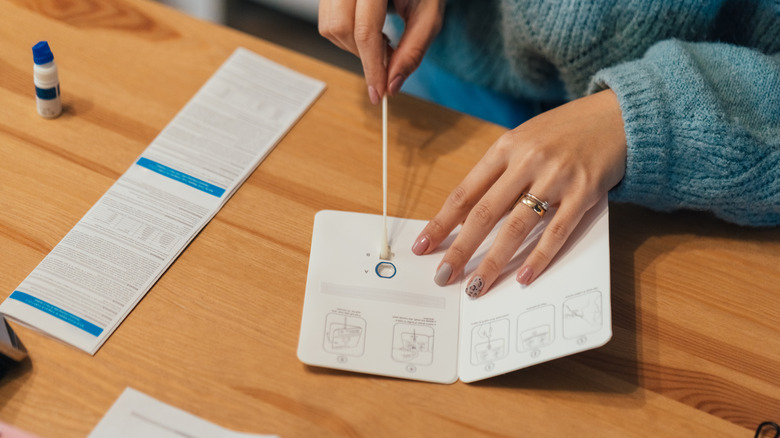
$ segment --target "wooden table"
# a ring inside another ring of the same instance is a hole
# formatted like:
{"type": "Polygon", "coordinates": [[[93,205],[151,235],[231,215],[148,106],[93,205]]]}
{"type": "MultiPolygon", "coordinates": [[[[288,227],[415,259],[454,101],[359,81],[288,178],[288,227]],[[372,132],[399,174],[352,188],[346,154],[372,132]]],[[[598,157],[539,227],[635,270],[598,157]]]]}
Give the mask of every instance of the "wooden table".
{"type": "MultiPolygon", "coordinates": [[[[306,367],[295,358],[314,213],[321,209],[381,213],[381,121],[379,108],[369,104],[361,78],[249,36],[190,18],[157,4],[139,0],[68,1],[0,0],[0,163],[0,289],[6,297],[126,169],[235,48],[239,45],[327,83],[329,88],[152,289],[94,357],[13,323],[31,358],[0,382],[0,419],[45,437],[86,437],[127,385],[230,429],[290,437],[369,436],[750,436],[761,421],[780,419],[780,229],[745,229],[692,213],[662,214],[624,205],[611,205],[611,241],[614,338],[605,348],[473,384],[438,385],[306,367]],[[31,45],[44,38],[50,42],[59,66],[65,114],[53,121],[37,116],[33,96],[31,45]]],[[[390,214],[410,218],[431,218],[451,190],[503,129],[402,95],[391,102],[390,214]]]]}

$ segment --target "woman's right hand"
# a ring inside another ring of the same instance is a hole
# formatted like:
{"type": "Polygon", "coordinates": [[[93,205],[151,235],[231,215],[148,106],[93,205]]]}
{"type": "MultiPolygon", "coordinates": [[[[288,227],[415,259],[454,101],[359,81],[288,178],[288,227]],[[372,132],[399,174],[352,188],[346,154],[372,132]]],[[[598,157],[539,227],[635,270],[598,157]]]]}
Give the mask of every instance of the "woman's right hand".
{"type": "Polygon", "coordinates": [[[405,21],[405,29],[400,41],[392,54],[388,52],[389,64],[385,65],[385,52],[389,50],[386,38],[382,32],[387,12],[387,0],[321,0],[319,4],[319,33],[339,47],[356,55],[361,59],[368,88],[369,98],[373,104],[377,104],[385,94],[393,95],[397,93],[406,79],[420,64],[425,53],[441,27],[444,12],[445,0],[394,0],[396,12],[405,21]]]}

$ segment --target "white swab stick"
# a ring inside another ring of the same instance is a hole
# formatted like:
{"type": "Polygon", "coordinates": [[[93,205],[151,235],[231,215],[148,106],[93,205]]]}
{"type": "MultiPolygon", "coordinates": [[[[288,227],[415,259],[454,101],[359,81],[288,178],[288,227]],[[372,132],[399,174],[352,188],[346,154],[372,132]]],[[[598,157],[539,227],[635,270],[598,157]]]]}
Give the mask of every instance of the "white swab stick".
{"type": "Polygon", "coordinates": [[[384,227],[382,245],[380,252],[380,258],[382,259],[389,260],[391,251],[388,238],[387,215],[387,201],[388,185],[387,181],[388,173],[387,166],[388,168],[388,155],[387,151],[388,147],[387,134],[388,127],[387,118],[387,109],[388,103],[387,94],[384,94],[382,101],[382,142],[383,164],[383,225],[384,227]]]}

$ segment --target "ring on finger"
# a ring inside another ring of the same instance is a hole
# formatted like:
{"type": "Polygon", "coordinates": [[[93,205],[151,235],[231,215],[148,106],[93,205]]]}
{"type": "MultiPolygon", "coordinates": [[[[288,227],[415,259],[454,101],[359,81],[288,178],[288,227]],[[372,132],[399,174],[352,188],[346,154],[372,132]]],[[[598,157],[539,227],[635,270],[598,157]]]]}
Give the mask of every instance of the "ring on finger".
{"type": "Polygon", "coordinates": [[[541,219],[547,211],[549,207],[549,203],[543,201],[534,195],[530,193],[522,193],[519,199],[519,203],[521,203],[532,209],[541,219]]]}

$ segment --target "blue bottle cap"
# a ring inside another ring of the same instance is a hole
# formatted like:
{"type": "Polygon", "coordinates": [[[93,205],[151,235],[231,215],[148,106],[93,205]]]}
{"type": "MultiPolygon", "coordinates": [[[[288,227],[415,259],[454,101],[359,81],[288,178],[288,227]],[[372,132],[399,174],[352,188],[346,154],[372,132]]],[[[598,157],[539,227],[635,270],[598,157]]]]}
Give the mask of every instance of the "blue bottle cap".
{"type": "Polygon", "coordinates": [[[47,41],[41,41],[36,44],[32,47],[33,53],[34,63],[38,65],[46,64],[54,59],[53,55],[47,41]]]}

